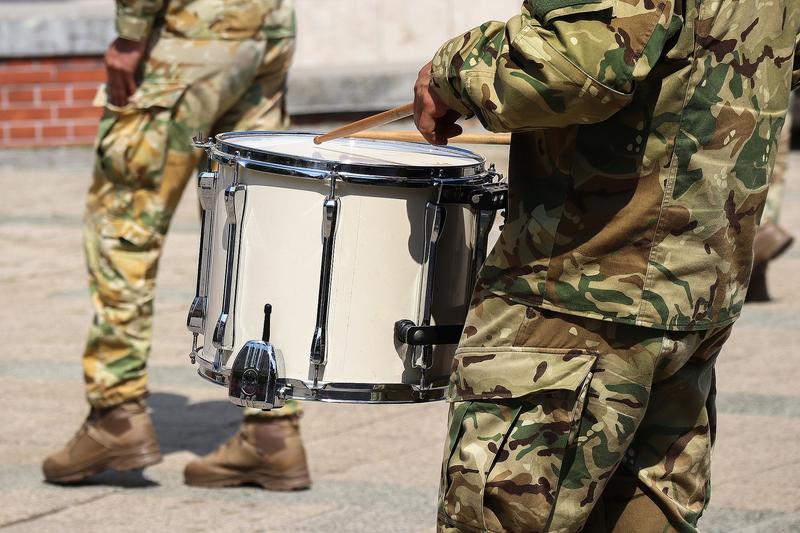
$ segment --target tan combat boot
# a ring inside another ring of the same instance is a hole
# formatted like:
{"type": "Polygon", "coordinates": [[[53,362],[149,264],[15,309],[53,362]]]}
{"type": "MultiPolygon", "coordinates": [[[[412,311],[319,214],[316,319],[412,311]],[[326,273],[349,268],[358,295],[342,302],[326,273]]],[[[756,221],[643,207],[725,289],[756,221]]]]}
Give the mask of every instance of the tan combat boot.
{"type": "Polygon", "coordinates": [[[747,302],[762,302],[769,301],[770,297],[767,286],[767,269],[769,262],[775,259],[787,251],[794,241],[793,237],[775,223],[767,222],[759,228],[754,241],[754,265],[746,298],[747,302]]]}
{"type": "Polygon", "coordinates": [[[268,490],[296,490],[309,488],[311,484],[305,453],[299,431],[299,417],[269,418],[255,416],[245,418],[238,433],[213,452],[188,464],[184,470],[185,484],[201,487],[226,487],[247,484],[256,484],[268,490]]]}
{"type": "Polygon", "coordinates": [[[73,483],[107,470],[124,471],[139,469],[156,464],[162,459],[151,420],[143,400],[136,400],[103,410],[93,409],[81,428],[69,443],[60,451],[47,458],[42,467],[45,478],[50,483],[73,483]]]}

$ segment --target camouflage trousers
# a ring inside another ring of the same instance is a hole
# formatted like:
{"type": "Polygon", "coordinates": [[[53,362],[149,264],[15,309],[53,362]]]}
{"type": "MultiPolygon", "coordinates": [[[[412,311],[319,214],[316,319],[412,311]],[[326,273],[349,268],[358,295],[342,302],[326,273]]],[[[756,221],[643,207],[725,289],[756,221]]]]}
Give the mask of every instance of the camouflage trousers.
{"type": "Polygon", "coordinates": [[[731,327],[699,332],[670,332],[554,313],[514,303],[498,296],[484,296],[472,310],[455,360],[451,386],[451,406],[440,493],[438,520],[440,532],[638,532],[697,531],[697,522],[708,503],[710,492],[710,456],[715,433],[714,364],[731,327]]]}
{"type": "MultiPolygon", "coordinates": [[[[95,313],[83,359],[87,400],[97,408],[109,407],[147,394],[147,361],[151,346],[153,309],[157,269],[170,221],[187,182],[196,170],[202,154],[190,145],[193,134],[214,134],[231,130],[282,129],[289,123],[284,104],[286,78],[294,47],[294,39],[230,41],[217,40],[193,41],[161,34],[153,38],[138,90],[124,109],[107,105],[100,123],[92,184],[88,195],[84,239],[91,297],[95,313]]],[[[295,402],[268,416],[288,416],[300,410],[295,402]]]]}

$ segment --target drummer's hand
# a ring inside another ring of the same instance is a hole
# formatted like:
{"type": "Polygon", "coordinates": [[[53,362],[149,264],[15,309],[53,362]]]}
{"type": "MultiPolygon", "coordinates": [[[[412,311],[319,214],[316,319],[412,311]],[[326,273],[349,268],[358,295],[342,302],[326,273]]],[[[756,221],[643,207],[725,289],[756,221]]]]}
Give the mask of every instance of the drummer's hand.
{"type": "Polygon", "coordinates": [[[146,41],[138,42],[121,38],[117,38],[109,47],[105,55],[105,62],[107,73],[107,92],[109,102],[115,106],[122,107],[128,104],[129,99],[137,89],[137,84],[135,77],[145,52],[146,41]]]}
{"type": "Polygon", "coordinates": [[[429,143],[437,145],[446,145],[448,139],[461,134],[463,130],[456,122],[460,117],[459,113],[447,107],[445,103],[430,89],[431,73],[431,63],[429,62],[420,70],[415,87],[414,116],[416,127],[429,143]]]}

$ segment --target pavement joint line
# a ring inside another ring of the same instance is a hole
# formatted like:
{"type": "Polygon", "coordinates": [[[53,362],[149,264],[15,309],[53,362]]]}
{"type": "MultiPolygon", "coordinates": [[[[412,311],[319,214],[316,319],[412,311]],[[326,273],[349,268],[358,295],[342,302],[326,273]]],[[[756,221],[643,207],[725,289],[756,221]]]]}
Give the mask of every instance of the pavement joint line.
{"type": "Polygon", "coordinates": [[[58,514],[64,511],[90,504],[121,492],[122,489],[110,489],[108,491],[90,498],[66,505],[53,509],[32,515],[6,523],[0,525],[0,529],[6,529],[13,526],[33,522],[42,518],[58,514]]]}

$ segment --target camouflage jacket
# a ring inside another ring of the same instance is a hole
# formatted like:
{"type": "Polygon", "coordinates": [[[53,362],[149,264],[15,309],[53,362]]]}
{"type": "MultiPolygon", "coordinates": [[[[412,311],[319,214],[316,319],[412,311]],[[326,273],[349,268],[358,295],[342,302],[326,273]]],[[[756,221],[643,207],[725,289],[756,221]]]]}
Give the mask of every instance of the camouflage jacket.
{"type": "Polygon", "coordinates": [[[152,34],[154,27],[163,25],[166,32],[174,36],[197,40],[212,39],[237,40],[293,37],[296,29],[293,0],[116,0],[116,28],[120,37],[136,41],[144,40],[152,34]]]}
{"type": "Polygon", "coordinates": [[[476,115],[488,130],[511,132],[510,205],[506,227],[483,270],[478,287],[517,302],[588,317],[671,330],[700,330],[732,323],[740,313],[751,272],[752,244],[764,203],[779,136],[789,101],[790,81],[798,83],[797,38],[800,27],[800,2],[783,0],[702,1],[698,0],[525,0],[521,15],[504,23],[489,22],[446,43],[434,58],[432,87],[448,105],[466,115],[476,115]]]}

